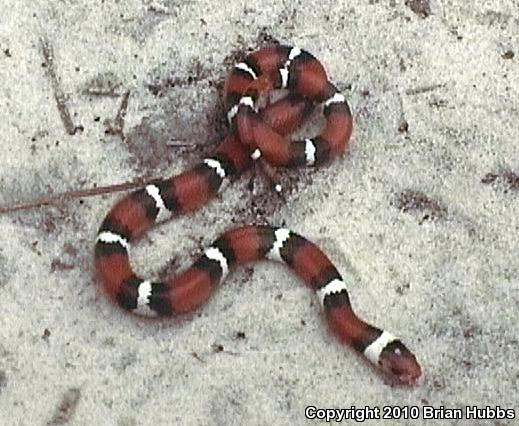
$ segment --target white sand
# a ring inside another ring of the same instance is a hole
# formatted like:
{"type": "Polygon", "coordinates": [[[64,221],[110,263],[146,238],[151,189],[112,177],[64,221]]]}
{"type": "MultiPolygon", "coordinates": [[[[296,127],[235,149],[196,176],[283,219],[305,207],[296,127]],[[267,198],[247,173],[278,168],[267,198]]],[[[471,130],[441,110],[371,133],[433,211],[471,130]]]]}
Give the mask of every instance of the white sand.
{"type": "MultiPolygon", "coordinates": [[[[151,232],[132,257],[141,272],[153,275],[170,261],[185,268],[198,250],[231,225],[252,222],[261,208],[260,220],[286,225],[318,242],[351,281],[351,300],[363,317],[403,337],[422,362],[427,376],[419,389],[390,388],[364,360],[336,342],[326,331],[314,296],[283,267],[266,262],[238,270],[205,308],[186,319],[156,323],[138,320],[113,307],[99,292],[93,277],[92,258],[93,239],[101,220],[120,194],[64,202],[57,206],[0,215],[0,425],[41,425],[62,420],[75,425],[154,425],[303,424],[305,406],[332,407],[432,406],[436,407],[499,406],[516,410],[519,378],[517,324],[519,320],[518,193],[498,179],[493,186],[480,183],[484,175],[510,169],[519,173],[519,25],[519,5],[513,0],[432,2],[433,14],[424,20],[398,1],[364,2],[309,1],[304,8],[293,2],[225,1],[32,1],[4,0],[0,29],[0,206],[8,206],[64,191],[123,182],[143,175],[158,176],[194,165],[217,142],[221,83],[229,69],[231,52],[257,47],[260,32],[311,51],[326,64],[332,79],[345,91],[356,120],[350,156],[317,171],[286,172],[287,204],[272,200],[272,194],[260,187],[252,199],[245,176],[225,191],[223,196],[193,216],[177,219],[151,232]],[[130,145],[105,133],[104,119],[114,118],[122,98],[84,95],[83,91],[95,77],[113,75],[117,93],[132,91],[124,130],[130,145]],[[71,137],[64,130],[38,43],[43,35],[54,47],[56,71],[74,122],[85,130],[71,137]],[[396,206],[400,192],[419,191],[442,205],[448,212],[434,221],[423,217],[431,212],[401,212],[396,206]],[[174,78],[177,84],[155,97],[146,85],[174,78]],[[190,151],[165,145],[176,138],[201,144],[190,151]],[[410,126],[406,134],[397,130],[404,119],[410,126]],[[507,60],[501,55],[511,48],[517,56],[507,60]],[[198,68],[198,79],[188,81],[198,68]]],[[[397,424],[422,424],[422,418],[397,424]]],[[[507,424],[488,420],[476,424],[507,424]]]]}

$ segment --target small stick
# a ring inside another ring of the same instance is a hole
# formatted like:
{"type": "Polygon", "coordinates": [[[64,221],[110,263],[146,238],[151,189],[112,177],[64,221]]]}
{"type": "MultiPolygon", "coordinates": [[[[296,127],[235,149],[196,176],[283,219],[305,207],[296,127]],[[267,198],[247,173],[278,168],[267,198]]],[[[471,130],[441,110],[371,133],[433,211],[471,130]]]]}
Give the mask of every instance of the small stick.
{"type": "Polygon", "coordinates": [[[175,140],[166,141],[166,145],[169,147],[178,148],[182,148],[186,147],[193,148],[193,147],[197,148],[197,147],[202,144],[191,141],[182,139],[173,139],[175,140]]]}
{"type": "Polygon", "coordinates": [[[445,86],[445,84],[433,84],[435,85],[423,86],[412,89],[409,89],[404,92],[408,95],[414,95],[424,93],[430,91],[432,91],[436,89],[441,88],[445,86]]]}
{"type": "Polygon", "coordinates": [[[0,214],[24,210],[28,210],[49,205],[55,205],[64,201],[77,198],[90,197],[109,193],[118,192],[141,187],[147,182],[151,181],[153,179],[142,177],[133,181],[117,184],[87,189],[69,191],[55,195],[40,198],[31,202],[16,204],[12,206],[0,207],[0,214]]]}
{"type": "Polygon", "coordinates": [[[66,131],[69,135],[73,135],[78,131],[83,130],[82,126],[75,126],[73,122],[69,111],[66,105],[66,97],[62,90],[57,77],[54,64],[54,56],[53,49],[47,38],[41,37],[40,43],[44,60],[44,65],[47,71],[53,90],[55,99],[60,116],[66,131]]]}
{"type": "Polygon", "coordinates": [[[125,119],[128,107],[128,103],[130,91],[126,91],[122,98],[120,107],[114,120],[109,119],[104,122],[107,127],[106,133],[113,135],[119,135],[124,142],[124,138],[125,139],[123,131],[124,127],[125,119]]]}

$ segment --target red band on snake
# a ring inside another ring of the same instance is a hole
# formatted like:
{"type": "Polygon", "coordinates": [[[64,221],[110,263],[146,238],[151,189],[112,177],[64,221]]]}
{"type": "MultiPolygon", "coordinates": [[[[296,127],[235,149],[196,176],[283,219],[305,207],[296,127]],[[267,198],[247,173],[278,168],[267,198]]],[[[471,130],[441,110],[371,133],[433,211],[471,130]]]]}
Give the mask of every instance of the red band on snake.
{"type": "Polygon", "coordinates": [[[130,266],[129,249],[131,244],[156,223],[170,217],[195,210],[204,205],[216,194],[225,180],[237,177],[251,166],[252,160],[261,156],[271,165],[289,167],[320,165],[342,155],[346,150],[352,131],[352,116],[345,98],[328,79],[324,68],[316,58],[306,51],[286,46],[275,46],[261,49],[250,54],[234,67],[225,85],[225,101],[231,129],[214,154],[192,169],[171,178],[155,181],[120,200],[107,215],[100,228],[95,245],[95,263],[96,271],[105,291],[119,306],[137,315],[150,316],[170,316],[189,312],[204,304],[230,271],[240,264],[266,259],[283,262],[297,274],[318,296],[331,330],[341,342],[347,343],[398,383],[415,385],[423,373],[415,357],[402,342],[391,334],[362,321],[352,310],[345,282],[327,256],[315,245],[303,237],[287,229],[265,226],[245,226],[227,231],[216,240],[190,268],[164,282],[155,282],[139,277],[130,266]],[[286,136],[301,124],[313,109],[315,104],[322,104],[326,123],[321,135],[301,141],[292,141],[286,136]],[[287,89],[289,95],[261,109],[257,107],[263,96],[276,89],[287,89]]]}

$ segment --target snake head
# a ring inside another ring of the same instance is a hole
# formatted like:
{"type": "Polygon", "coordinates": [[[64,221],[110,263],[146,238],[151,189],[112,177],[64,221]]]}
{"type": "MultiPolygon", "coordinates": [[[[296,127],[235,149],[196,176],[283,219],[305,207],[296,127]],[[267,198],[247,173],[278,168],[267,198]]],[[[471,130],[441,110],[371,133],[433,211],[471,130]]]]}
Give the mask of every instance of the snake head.
{"type": "Polygon", "coordinates": [[[422,376],[422,370],[416,358],[400,340],[394,340],[384,347],[380,355],[379,362],[381,369],[397,382],[397,384],[414,386],[419,384],[422,376]]]}

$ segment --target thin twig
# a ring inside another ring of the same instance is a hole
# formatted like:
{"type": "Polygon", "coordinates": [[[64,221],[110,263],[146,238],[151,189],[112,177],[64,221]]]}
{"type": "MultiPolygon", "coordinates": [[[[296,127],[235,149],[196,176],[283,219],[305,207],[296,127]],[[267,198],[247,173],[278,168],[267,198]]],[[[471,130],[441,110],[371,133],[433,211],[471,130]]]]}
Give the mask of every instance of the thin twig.
{"type": "Polygon", "coordinates": [[[119,135],[124,142],[125,139],[124,134],[123,130],[124,130],[125,119],[128,107],[128,102],[130,94],[130,91],[126,91],[122,97],[121,104],[118,111],[116,117],[112,120],[108,119],[104,122],[107,127],[107,134],[115,135],[119,135]]]}
{"type": "Polygon", "coordinates": [[[133,181],[100,187],[80,190],[74,190],[50,196],[40,198],[31,202],[16,204],[12,206],[0,207],[0,214],[24,210],[28,210],[49,205],[55,205],[68,200],[72,199],[97,196],[102,194],[118,192],[138,188],[144,186],[144,184],[152,180],[148,177],[141,177],[133,181]]]}
{"type": "Polygon", "coordinates": [[[186,147],[191,148],[197,148],[197,147],[202,144],[188,140],[180,139],[173,139],[175,140],[170,140],[165,142],[166,146],[176,148],[182,148],[186,147]]]}
{"type": "Polygon", "coordinates": [[[445,86],[444,82],[443,84],[437,84],[426,86],[422,86],[415,88],[406,90],[405,93],[408,95],[415,95],[424,93],[435,90],[439,88],[445,87],[445,86]]]}
{"type": "Polygon", "coordinates": [[[57,77],[54,62],[54,54],[52,46],[46,37],[41,37],[40,42],[41,47],[44,60],[44,64],[52,86],[58,110],[66,131],[70,135],[74,135],[78,130],[81,131],[83,126],[75,126],[73,122],[69,111],[66,105],[66,97],[62,90],[57,77]]]}

